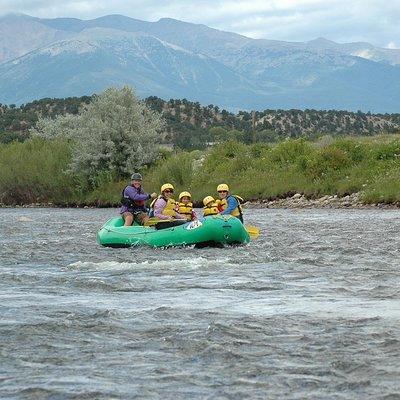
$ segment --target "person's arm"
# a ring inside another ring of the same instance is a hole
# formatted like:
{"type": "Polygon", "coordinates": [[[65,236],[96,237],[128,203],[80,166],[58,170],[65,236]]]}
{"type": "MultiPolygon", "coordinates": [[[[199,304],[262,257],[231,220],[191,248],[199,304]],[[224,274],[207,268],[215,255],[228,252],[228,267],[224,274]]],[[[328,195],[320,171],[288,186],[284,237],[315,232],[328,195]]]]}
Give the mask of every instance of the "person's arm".
{"type": "Polygon", "coordinates": [[[232,211],[237,207],[238,207],[238,203],[237,199],[234,198],[236,197],[231,196],[227,198],[227,208],[223,211],[219,213],[222,215],[226,215],[231,214],[232,211]]]}
{"type": "Polygon", "coordinates": [[[132,186],[128,186],[125,190],[124,193],[124,197],[128,196],[131,200],[136,201],[145,201],[149,199],[150,199],[150,195],[149,195],[142,190],[139,192],[134,188],[132,186]]]}
{"type": "Polygon", "coordinates": [[[164,213],[162,213],[165,208],[167,204],[165,200],[161,198],[157,200],[156,201],[154,205],[154,216],[157,218],[165,220],[166,219],[171,219],[171,217],[163,214],[164,213]]]}

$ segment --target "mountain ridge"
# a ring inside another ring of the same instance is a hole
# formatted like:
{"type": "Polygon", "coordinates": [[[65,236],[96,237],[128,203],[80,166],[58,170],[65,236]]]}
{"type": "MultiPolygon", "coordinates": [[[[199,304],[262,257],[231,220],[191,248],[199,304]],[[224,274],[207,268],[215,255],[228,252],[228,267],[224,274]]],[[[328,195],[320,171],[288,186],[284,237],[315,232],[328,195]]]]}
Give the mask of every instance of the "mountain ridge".
{"type": "Polygon", "coordinates": [[[154,22],[143,21],[117,14],[89,20],[70,18],[42,19],[25,15],[0,17],[0,34],[6,32],[0,39],[0,102],[19,104],[42,97],[80,96],[103,90],[110,85],[120,86],[126,83],[134,86],[141,97],[154,95],[165,98],[186,98],[203,103],[213,103],[232,110],[270,108],[328,108],[385,112],[397,112],[400,102],[400,60],[400,50],[379,48],[366,43],[339,44],[324,38],[317,38],[308,42],[287,42],[263,39],[253,39],[240,35],[170,18],[163,18],[154,22]]]}

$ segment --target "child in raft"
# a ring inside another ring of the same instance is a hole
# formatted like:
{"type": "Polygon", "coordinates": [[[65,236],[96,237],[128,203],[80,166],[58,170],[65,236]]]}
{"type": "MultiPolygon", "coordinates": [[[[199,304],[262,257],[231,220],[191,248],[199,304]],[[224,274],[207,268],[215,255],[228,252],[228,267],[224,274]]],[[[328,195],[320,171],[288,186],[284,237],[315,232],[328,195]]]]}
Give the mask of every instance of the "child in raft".
{"type": "Polygon", "coordinates": [[[185,216],[185,218],[189,221],[191,221],[197,219],[196,215],[193,209],[193,204],[191,200],[191,194],[186,191],[182,191],[179,196],[178,209],[178,213],[181,215],[185,216]]]}
{"type": "Polygon", "coordinates": [[[218,207],[218,202],[211,196],[206,196],[203,200],[204,207],[203,208],[203,215],[204,217],[212,215],[215,215],[219,214],[220,211],[218,207]]]}

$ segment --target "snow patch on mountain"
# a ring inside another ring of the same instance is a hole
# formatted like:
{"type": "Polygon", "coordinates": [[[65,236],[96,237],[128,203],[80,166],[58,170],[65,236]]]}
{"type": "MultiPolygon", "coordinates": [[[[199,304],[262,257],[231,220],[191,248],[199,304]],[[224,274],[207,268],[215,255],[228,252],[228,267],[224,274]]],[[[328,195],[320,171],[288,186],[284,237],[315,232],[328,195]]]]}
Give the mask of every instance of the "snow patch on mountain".
{"type": "Polygon", "coordinates": [[[315,74],[311,74],[311,75],[304,76],[300,78],[296,81],[296,86],[303,87],[311,86],[317,79],[317,77],[315,74]]]}
{"type": "Polygon", "coordinates": [[[373,60],[374,58],[374,52],[368,49],[359,49],[351,53],[351,55],[359,57],[370,60],[373,60]]]}
{"type": "Polygon", "coordinates": [[[170,48],[176,51],[184,52],[185,53],[190,54],[194,54],[194,53],[179,46],[162,40],[157,38],[156,39],[165,46],[170,48]]]}

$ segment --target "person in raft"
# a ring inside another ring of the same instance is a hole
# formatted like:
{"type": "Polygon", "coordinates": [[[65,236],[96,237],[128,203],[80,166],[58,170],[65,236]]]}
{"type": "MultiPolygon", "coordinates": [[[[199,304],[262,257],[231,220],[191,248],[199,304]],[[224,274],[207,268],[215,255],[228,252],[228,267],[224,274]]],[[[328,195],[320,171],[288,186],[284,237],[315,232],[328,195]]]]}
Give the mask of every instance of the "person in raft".
{"type": "Polygon", "coordinates": [[[148,219],[147,209],[145,205],[145,201],[157,197],[156,193],[149,194],[145,193],[142,187],[142,175],[139,173],[133,173],[131,177],[131,184],[125,187],[122,192],[122,196],[121,200],[122,206],[120,212],[124,221],[124,226],[131,226],[134,221],[143,226],[148,219]]]}
{"type": "Polygon", "coordinates": [[[203,217],[209,216],[211,215],[215,215],[219,214],[218,203],[212,196],[206,196],[203,200],[204,207],[203,208],[203,217]]]}
{"type": "Polygon", "coordinates": [[[189,221],[191,221],[197,219],[196,215],[193,209],[193,204],[191,200],[192,197],[190,193],[186,191],[184,191],[179,194],[178,211],[179,214],[185,216],[185,218],[189,221]]]}
{"type": "Polygon", "coordinates": [[[217,189],[220,200],[218,207],[220,211],[219,214],[224,215],[231,215],[238,218],[243,224],[243,214],[241,204],[243,200],[240,196],[234,195],[229,194],[229,186],[226,184],[218,184],[217,189]]]}
{"type": "Polygon", "coordinates": [[[173,184],[166,183],[161,186],[161,195],[156,198],[150,205],[150,217],[155,217],[162,220],[174,219],[186,219],[185,216],[178,213],[178,205],[172,197],[174,190],[173,184]]]}

